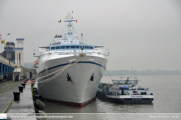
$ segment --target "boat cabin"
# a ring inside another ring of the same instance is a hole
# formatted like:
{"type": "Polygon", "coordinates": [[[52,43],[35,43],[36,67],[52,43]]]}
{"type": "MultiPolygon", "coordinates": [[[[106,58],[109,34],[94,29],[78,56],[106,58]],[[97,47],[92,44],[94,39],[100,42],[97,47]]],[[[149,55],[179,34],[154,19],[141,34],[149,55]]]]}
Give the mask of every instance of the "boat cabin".
{"type": "Polygon", "coordinates": [[[113,84],[122,85],[138,85],[138,81],[140,80],[112,80],[113,84]]]}

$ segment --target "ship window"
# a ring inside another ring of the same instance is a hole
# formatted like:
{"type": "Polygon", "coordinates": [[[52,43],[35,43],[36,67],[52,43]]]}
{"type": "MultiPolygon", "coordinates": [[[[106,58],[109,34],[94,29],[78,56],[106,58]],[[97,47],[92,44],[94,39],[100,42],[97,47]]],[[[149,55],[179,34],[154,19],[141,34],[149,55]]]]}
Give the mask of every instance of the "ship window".
{"type": "Polygon", "coordinates": [[[93,49],[92,45],[90,48],[91,49],[93,49]]]}
{"type": "Polygon", "coordinates": [[[51,50],[54,50],[55,48],[56,47],[51,47],[51,50]]]}
{"type": "Polygon", "coordinates": [[[128,95],[129,95],[129,92],[126,92],[123,94],[128,95]]]}
{"type": "Polygon", "coordinates": [[[85,46],[85,49],[89,49],[89,46],[85,46]]]}
{"type": "Polygon", "coordinates": [[[133,93],[137,93],[137,91],[133,91],[133,93]]]}
{"type": "Polygon", "coordinates": [[[61,46],[61,49],[65,49],[65,46],[61,46]]]}
{"type": "Polygon", "coordinates": [[[60,49],[60,47],[56,47],[56,49],[60,49]]]}
{"type": "Polygon", "coordinates": [[[72,49],[76,48],[74,47],[76,46],[71,46],[72,49]]]}
{"type": "Polygon", "coordinates": [[[76,46],[76,49],[79,49],[79,46],[76,46]]]}
{"type": "Polygon", "coordinates": [[[70,49],[70,46],[66,46],[66,49],[70,49]]]}

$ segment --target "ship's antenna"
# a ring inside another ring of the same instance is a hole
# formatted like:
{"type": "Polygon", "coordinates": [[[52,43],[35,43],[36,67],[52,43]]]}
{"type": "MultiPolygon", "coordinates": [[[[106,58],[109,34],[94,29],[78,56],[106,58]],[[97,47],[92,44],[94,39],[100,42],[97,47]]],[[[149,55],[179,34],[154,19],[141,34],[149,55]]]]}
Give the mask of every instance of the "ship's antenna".
{"type": "Polygon", "coordinates": [[[81,33],[81,41],[84,42],[83,39],[83,33],[81,33]]]}
{"type": "Polygon", "coordinates": [[[112,79],[107,69],[107,72],[111,80],[112,80],[112,79]]]}
{"type": "Polygon", "coordinates": [[[75,30],[74,28],[74,31],[76,35],[77,39],[79,39],[75,30]]]}
{"type": "Polygon", "coordinates": [[[73,12],[73,10],[71,15],[72,17],[71,19],[73,19],[73,12]]]}
{"type": "Polygon", "coordinates": [[[85,38],[84,42],[86,43],[86,36],[85,34],[85,38]]]}
{"type": "Polygon", "coordinates": [[[61,33],[61,36],[65,28],[66,24],[65,25],[61,33]]]}

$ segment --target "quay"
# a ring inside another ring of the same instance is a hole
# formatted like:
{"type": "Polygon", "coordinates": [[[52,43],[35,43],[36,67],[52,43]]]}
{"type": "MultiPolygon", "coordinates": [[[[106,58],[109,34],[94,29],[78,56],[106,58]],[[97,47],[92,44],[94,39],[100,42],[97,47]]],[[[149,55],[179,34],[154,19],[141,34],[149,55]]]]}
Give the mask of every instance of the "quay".
{"type": "Polygon", "coordinates": [[[18,86],[21,85],[21,82],[17,81],[6,81],[8,82],[4,82],[0,83],[0,113],[5,113],[8,107],[11,103],[13,99],[13,92],[18,90],[18,86]]]}
{"type": "Polygon", "coordinates": [[[31,84],[25,85],[25,88],[23,88],[23,92],[20,92],[20,100],[18,101],[14,101],[14,97],[13,92],[19,92],[19,86],[24,82],[20,81],[8,81],[0,84],[0,113],[35,113],[33,99],[32,97],[31,84]]]}
{"type": "MultiPolygon", "coordinates": [[[[14,100],[15,99],[13,93],[14,92],[19,92],[19,86],[21,86],[24,81],[24,80],[22,81],[10,81],[4,82],[0,84],[0,113],[6,113],[8,117],[8,120],[17,120],[9,117],[12,116],[26,116],[24,117],[31,115],[36,115],[35,109],[34,105],[33,96],[31,85],[32,84],[26,84],[24,89],[23,87],[23,92],[20,92],[19,99],[18,101],[14,100]]],[[[36,120],[36,118],[31,118],[31,120],[36,120]]]]}
{"type": "MultiPolygon", "coordinates": [[[[30,115],[34,115],[36,114],[35,111],[33,99],[32,97],[31,84],[27,84],[27,86],[26,84],[24,89],[23,87],[23,92],[20,92],[20,96],[19,100],[18,101],[14,101],[13,99],[12,103],[11,107],[10,105],[7,111],[8,115],[8,119],[13,120],[15,119],[16,120],[15,118],[13,119],[14,118],[10,118],[10,116],[25,116],[25,117],[30,115]]],[[[36,120],[36,118],[32,118],[29,120],[36,120]]],[[[15,92],[19,92],[20,91],[15,90],[17,91],[13,91],[15,92]]]]}
{"type": "MultiPolygon", "coordinates": [[[[12,104],[9,108],[8,112],[6,113],[35,113],[33,100],[32,95],[31,88],[31,84],[27,84],[29,85],[25,85],[25,88],[23,88],[23,92],[20,92],[20,97],[19,101],[15,101],[13,100],[12,104]]],[[[15,92],[19,92],[18,88],[18,86],[16,91],[12,91],[15,92]]],[[[12,94],[13,96],[13,93],[12,94]]]]}
{"type": "MultiPolygon", "coordinates": [[[[17,43],[17,48],[15,48],[15,44],[12,42],[7,42],[5,47],[3,48],[5,49],[0,55],[0,113],[4,113],[8,115],[14,115],[14,116],[22,114],[23,116],[27,116],[30,114],[35,114],[35,109],[34,105],[32,89],[30,84],[25,85],[25,88],[23,88],[23,92],[20,92],[18,101],[15,100],[16,96],[15,98],[14,92],[18,92],[19,93],[22,89],[20,91],[19,86],[21,89],[23,84],[26,80],[30,80],[31,78],[32,77],[37,75],[36,70],[37,69],[29,69],[24,67],[24,63],[23,46],[24,38],[18,38],[16,39],[17,43]]],[[[30,120],[35,120],[35,118],[34,118],[30,120]]],[[[14,119],[9,119],[12,120],[14,119]]]]}

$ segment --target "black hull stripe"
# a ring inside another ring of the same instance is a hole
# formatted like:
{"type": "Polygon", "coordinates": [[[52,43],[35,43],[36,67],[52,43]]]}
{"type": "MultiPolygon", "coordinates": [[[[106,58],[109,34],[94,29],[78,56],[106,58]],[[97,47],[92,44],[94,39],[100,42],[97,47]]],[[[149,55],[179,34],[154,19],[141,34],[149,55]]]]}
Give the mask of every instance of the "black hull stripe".
{"type": "MultiPolygon", "coordinates": [[[[76,63],[85,63],[94,64],[104,68],[105,70],[106,68],[100,64],[93,62],[81,61],[76,63]]],[[[64,66],[70,64],[68,63],[64,63],[66,64],[62,64],[48,68],[47,70],[49,70],[59,67],[64,66]]],[[[43,71],[39,72],[38,76],[43,72],[47,71],[45,70],[41,70],[43,71]]],[[[75,63],[74,61],[73,63],[75,63]]]]}

